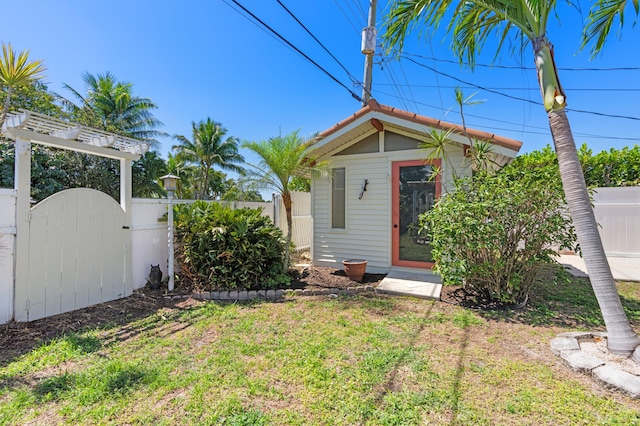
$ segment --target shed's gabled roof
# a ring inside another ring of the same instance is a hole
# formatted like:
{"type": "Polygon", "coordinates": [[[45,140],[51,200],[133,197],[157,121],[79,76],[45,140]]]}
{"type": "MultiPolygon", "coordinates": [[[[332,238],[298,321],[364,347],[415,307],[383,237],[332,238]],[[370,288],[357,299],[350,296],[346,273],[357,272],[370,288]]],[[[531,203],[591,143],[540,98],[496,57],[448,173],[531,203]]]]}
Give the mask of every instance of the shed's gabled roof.
{"type": "MultiPolygon", "coordinates": [[[[462,135],[463,131],[462,126],[380,104],[372,98],[366,106],[330,128],[320,133],[313,146],[315,156],[321,157],[329,153],[367,133],[378,126],[377,122],[388,124],[419,135],[425,135],[427,128],[450,130],[455,134],[462,135]]],[[[505,149],[504,151],[508,156],[515,157],[522,146],[522,142],[487,132],[466,127],[466,133],[472,138],[489,142],[505,149]]]]}

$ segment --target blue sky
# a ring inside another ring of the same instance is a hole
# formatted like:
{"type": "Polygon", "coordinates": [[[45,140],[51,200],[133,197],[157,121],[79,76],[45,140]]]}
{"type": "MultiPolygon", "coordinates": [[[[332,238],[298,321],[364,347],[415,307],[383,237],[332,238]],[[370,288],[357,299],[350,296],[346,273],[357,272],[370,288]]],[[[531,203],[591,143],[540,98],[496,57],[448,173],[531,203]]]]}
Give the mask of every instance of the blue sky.
{"type": "MultiPolygon", "coordinates": [[[[0,40],[12,43],[15,50],[29,49],[32,59],[43,59],[47,67],[46,82],[51,90],[64,95],[63,82],[82,92],[82,74],[112,72],[121,80],[134,83],[134,94],[151,98],[159,107],[155,114],[164,124],[164,132],[190,136],[191,122],[210,117],[222,123],[230,134],[242,140],[262,140],[299,129],[304,136],[329,128],[361,107],[350,93],[301,56],[231,7],[231,0],[185,1],[114,0],[107,2],[71,0],[35,0],[27,3],[4,2],[0,40]]],[[[530,47],[517,59],[504,52],[492,68],[480,66],[473,71],[459,65],[449,49],[450,41],[441,30],[429,38],[409,35],[404,51],[416,61],[435,69],[438,73],[404,59],[397,62],[376,54],[372,94],[380,103],[454,122],[460,122],[453,98],[453,86],[462,85],[466,96],[478,91],[475,99],[486,101],[467,110],[467,125],[523,141],[523,153],[551,144],[546,114],[541,106],[534,70],[516,68],[533,65],[530,47]],[[523,100],[515,99],[467,86],[466,82],[523,100]]],[[[612,36],[603,55],[590,62],[588,51],[578,53],[580,31],[587,10],[579,11],[561,3],[558,9],[562,25],[553,22],[548,35],[555,46],[557,66],[579,70],[560,70],[560,78],[568,96],[569,108],[590,113],[568,112],[577,144],[587,143],[595,152],[637,144],[640,139],[640,120],[621,119],[592,114],[599,113],[640,118],[640,70],[620,71],[587,71],[583,68],[640,67],[640,29],[627,25],[621,41],[612,36]]],[[[281,0],[341,62],[348,74],[274,0],[239,0],[245,6],[353,91],[360,95],[364,58],[360,51],[360,30],[365,26],[368,0],[281,0]]],[[[477,60],[480,65],[491,64],[494,52],[488,45],[487,52],[477,60]]],[[[378,0],[378,22],[388,9],[388,1],[378,0]]],[[[163,138],[159,150],[164,156],[174,141],[163,138]]],[[[250,163],[256,160],[243,151],[250,163]]]]}

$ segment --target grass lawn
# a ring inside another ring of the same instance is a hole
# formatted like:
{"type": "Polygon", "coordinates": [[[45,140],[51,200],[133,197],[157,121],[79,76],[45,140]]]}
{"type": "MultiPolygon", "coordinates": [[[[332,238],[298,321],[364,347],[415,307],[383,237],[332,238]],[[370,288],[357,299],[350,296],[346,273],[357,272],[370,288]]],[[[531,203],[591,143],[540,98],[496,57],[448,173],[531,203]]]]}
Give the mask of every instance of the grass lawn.
{"type": "MultiPolygon", "coordinates": [[[[640,425],[640,402],[604,389],[588,377],[571,372],[550,351],[549,342],[559,331],[603,329],[597,306],[587,282],[577,279],[570,283],[540,284],[527,309],[517,312],[480,312],[465,310],[447,303],[388,297],[300,298],[278,303],[223,304],[190,300],[172,308],[162,308],[151,316],[125,324],[64,335],[0,365],[0,424],[227,424],[231,425],[304,424],[353,424],[392,425],[430,424],[489,425],[640,425]]],[[[618,283],[635,329],[640,327],[640,284],[618,283]]]]}

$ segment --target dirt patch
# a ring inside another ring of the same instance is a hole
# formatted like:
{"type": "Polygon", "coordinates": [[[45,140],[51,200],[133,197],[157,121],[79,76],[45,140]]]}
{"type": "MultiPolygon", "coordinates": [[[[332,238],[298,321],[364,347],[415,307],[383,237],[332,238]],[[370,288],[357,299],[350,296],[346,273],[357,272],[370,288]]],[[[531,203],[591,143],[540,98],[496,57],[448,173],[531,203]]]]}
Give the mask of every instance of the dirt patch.
{"type": "MultiPolygon", "coordinates": [[[[182,300],[165,298],[166,291],[144,288],[137,291],[129,297],[26,323],[11,323],[0,325],[0,364],[4,364],[7,360],[25,353],[40,345],[65,334],[82,330],[99,328],[111,325],[124,325],[150,315],[164,309],[186,309],[194,303],[193,299],[182,300]]],[[[299,289],[344,288],[360,285],[376,285],[385,277],[381,274],[365,274],[361,284],[349,280],[344,271],[321,267],[297,267],[292,273],[290,288],[299,289]]],[[[191,289],[185,285],[176,288],[174,294],[191,294],[191,289]]]]}
{"type": "Polygon", "coordinates": [[[351,287],[362,285],[366,285],[377,286],[387,274],[375,274],[365,273],[361,282],[357,282],[351,281],[343,270],[325,267],[297,267],[290,274],[292,280],[290,288],[297,289],[311,289],[334,288],[340,288],[344,289],[351,287]]]}

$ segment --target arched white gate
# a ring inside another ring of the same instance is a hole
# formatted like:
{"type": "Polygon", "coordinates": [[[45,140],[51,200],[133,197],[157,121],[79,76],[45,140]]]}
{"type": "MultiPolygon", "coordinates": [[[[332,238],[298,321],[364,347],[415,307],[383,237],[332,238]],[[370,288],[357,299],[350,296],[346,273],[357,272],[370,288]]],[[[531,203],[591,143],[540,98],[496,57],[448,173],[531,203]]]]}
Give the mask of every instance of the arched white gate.
{"type": "Polygon", "coordinates": [[[128,296],[131,292],[131,283],[126,283],[125,264],[130,251],[131,231],[126,224],[125,212],[110,196],[92,189],[81,188],[62,191],[51,196],[30,209],[29,227],[28,279],[16,285],[15,302],[15,320],[20,321],[29,321],[128,296]]]}
{"type": "Polygon", "coordinates": [[[131,224],[131,163],[147,150],[149,146],[137,140],[71,123],[29,111],[22,110],[8,115],[0,134],[15,141],[16,236],[14,294],[6,295],[13,300],[13,318],[17,321],[29,321],[127,296],[132,293],[131,224]],[[71,189],[55,194],[32,208],[30,206],[30,191],[31,147],[33,143],[120,160],[120,204],[106,194],[90,189],[71,189]]]}

